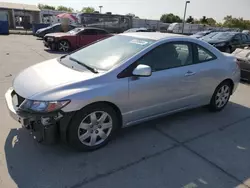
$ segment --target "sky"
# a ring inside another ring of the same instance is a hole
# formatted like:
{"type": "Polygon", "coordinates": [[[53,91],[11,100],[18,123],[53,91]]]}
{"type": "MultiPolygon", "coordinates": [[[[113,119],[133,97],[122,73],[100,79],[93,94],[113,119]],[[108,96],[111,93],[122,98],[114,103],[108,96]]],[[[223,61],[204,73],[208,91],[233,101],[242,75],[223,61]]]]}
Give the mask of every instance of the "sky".
{"type": "MultiPolygon", "coordinates": [[[[98,10],[100,5],[103,5],[102,12],[111,12],[114,14],[123,14],[132,13],[141,18],[148,19],[160,19],[161,15],[167,13],[174,13],[182,18],[184,10],[185,2],[187,0],[21,0],[2,0],[6,2],[33,4],[41,3],[56,6],[61,5],[71,7],[76,10],[80,10],[84,7],[91,6],[98,10]]],[[[231,15],[234,17],[242,17],[250,20],[250,0],[190,0],[190,4],[188,4],[187,11],[187,16],[192,16],[195,18],[199,18],[203,16],[212,17],[218,21],[222,21],[226,15],[231,15]]]]}

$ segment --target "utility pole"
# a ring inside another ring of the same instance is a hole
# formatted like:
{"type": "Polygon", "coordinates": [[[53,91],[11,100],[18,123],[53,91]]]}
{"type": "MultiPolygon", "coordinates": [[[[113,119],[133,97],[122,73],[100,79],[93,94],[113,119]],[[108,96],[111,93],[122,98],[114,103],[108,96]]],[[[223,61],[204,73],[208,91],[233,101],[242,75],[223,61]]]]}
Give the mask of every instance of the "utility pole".
{"type": "Polygon", "coordinates": [[[100,12],[101,14],[101,11],[103,7],[104,6],[99,6],[100,12]]]}
{"type": "Polygon", "coordinates": [[[188,3],[189,5],[190,1],[186,1],[185,4],[184,14],[182,28],[182,35],[184,32],[184,28],[186,15],[187,5],[188,3]]]}

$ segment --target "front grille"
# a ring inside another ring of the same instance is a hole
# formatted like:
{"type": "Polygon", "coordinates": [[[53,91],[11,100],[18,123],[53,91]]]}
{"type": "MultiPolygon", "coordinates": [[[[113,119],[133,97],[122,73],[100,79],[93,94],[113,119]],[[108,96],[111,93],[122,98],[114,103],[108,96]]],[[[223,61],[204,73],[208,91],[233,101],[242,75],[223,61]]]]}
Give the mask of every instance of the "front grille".
{"type": "Polygon", "coordinates": [[[19,107],[25,99],[26,98],[24,98],[18,94],[14,91],[12,93],[12,98],[15,94],[17,97],[18,102],[17,107],[19,107]]]}

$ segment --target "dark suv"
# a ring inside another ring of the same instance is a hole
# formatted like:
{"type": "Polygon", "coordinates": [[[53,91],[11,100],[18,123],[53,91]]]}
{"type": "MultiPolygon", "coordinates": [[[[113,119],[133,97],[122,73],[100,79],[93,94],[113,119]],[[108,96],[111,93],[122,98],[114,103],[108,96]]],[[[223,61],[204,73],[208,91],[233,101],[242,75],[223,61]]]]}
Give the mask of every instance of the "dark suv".
{"type": "Polygon", "coordinates": [[[243,33],[237,32],[218,32],[218,33],[209,38],[204,38],[203,40],[209,43],[214,46],[218,49],[223,52],[232,53],[236,48],[240,48],[249,47],[250,45],[250,36],[247,35],[243,33]]]}

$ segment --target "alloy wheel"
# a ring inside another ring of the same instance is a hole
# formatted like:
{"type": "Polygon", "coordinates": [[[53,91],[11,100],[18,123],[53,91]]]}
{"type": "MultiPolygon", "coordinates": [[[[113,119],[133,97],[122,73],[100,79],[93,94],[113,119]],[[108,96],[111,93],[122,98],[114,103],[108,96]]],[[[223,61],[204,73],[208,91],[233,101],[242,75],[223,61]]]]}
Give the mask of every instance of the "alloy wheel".
{"type": "Polygon", "coordinates": [[[215,98],[215,103],[217,107],[217,108],[221,108],[225,106],[227,103],[229,99],[230,95],[230,87],[227,85],[223,85],[218,91],[215,98]]]}
{"type": "Polygon", "coordinates": [[[66,41],[62,41],[59,43],[59,47],[58,47],[60,51],[62,51],[67,52],[69,49],[69,43],[66,41]]]}
{"type": "Polygon", "coordinates": [[[78,130],[78,137],[81,142],[85,145],[90,146],[94,146],[98,145],[102,143],[107,139],[111,132],[113,127],[113,124],[111,116],[106,112],[102,111],[96,111],[91,113],[86,116],[85,117],[80,124],[78,130]]]}

